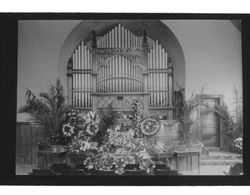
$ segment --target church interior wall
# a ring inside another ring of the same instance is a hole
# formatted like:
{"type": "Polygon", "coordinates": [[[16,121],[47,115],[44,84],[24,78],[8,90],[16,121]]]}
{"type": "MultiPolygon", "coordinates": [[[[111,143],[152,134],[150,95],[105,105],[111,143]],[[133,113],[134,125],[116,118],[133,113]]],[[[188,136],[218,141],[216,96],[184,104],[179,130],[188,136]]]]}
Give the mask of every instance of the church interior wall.
{"type": "MultiPolygon", "coordinates": [[[[195,21],[167,20],[169,21],[161,21],[170,28],[177,38],[183,50],[185,61],[185,75],[178,75],[186,80],[182,83],[185,83],[186,95],[188,97],[193,93],[199,93],[203,85],[205,94],[222,94],[231,111],[233,108],[233,95],[232,91],[234,86],[241,88],[242,84],[241,45],[241,38],[240,31],[229,21],[195,21]]],[[[62,77],[67,57],[63,60],[62,55],[69,52],[73,45],[63,51],[62,48],[69,42],[76,43],[81,40],[82,35],[71,40],[67,39],[69,34],[74,33],[73,29],[78,25],[82,25],[82,21],[19,21],[18,44],[18,71],[17,108],[24,104],[26,88],[30,89],[36,93],[45,90],[48,85],[54,82],[57,77],[62,77]]],[[[28,117],[24,114],[18,114],[17,121],[26,121],[28,117]]],[[[66,86],[66,75],[62,85],[66,86]]]]}

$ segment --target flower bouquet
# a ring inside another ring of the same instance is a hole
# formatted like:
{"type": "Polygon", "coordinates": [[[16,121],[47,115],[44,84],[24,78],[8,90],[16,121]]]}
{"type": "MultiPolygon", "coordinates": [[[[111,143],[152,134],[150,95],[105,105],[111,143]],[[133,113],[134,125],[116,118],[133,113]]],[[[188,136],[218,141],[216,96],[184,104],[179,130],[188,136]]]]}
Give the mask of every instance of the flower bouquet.
{"type": "Polygon", "coordinates": [[[81,163],[89,154],[90,153],[96,153],[98,150],[98,146],[97,142],[94,141],[95,136],[99,130],[99,124],[100,120],[99,115],[95,112],[91,111],[87,113],[83,113],[75,110],[70,111],[68,114],[67,122],[63,125],[62,129],[63,135],[69,138],[68,147],[69,151],[69,155],[71,162],[75,164],[77,163],[81,163]]]}

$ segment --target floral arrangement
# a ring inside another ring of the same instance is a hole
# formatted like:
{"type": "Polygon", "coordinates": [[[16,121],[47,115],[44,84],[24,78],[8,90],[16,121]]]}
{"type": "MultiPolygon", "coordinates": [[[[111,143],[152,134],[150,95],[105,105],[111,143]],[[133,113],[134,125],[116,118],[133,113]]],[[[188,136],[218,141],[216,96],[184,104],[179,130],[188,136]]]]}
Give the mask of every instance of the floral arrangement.
{"type": "Polygon", "coordinates": [[[111,154],[106,152],[104,153],[90,154],[83,162],[87,169],[91,170],[95,169],[96,170],[105,170],[109,171],[110,170],[115,170],[113,169],[117,168],[117,164],[114,159],[111,155],[111,154]]]}
{"type": "Polygon", "coordinates": [[[86,114],[78,112],[74,110],[73,110],[67,114],[68,120],[63,126],[62,129],[64,136],[72,138],[69,144],[69,151],[72,153],[80,153],[85,152],[89,150],[97,150],[97,142],[93,141],[95,136],[99,130],[99,128],[100,118],[98,114],[92,111],[91,111],[86,114]]]}
{"type": "Polygon", "coordinates": [[[93,154],[93,153],[86,158],[83,162],[83,164],[87,167],[85,168],[91,171],[92,170],[98,170],[113,171],[117,174],[122,174],[126,170],[124,170],[127,164],[139,164],[139,168],[142,169],[147,170],[148,173],[152,173],[154,167],[155,167],[153,163],[148,156],[147,157],[144,153],[140,153],[137,155],[121,155],[119,156],[115,154],[107,152],[100,152],[102,153],[93,154]]]}
{"type": "Polygon", "coordinates": [[[139,164],[140,169],[147,170],[149,174],[154,166],[154,162],[151,160],[150,153],[162,151],[165,147],[153,136],[159,129],[159,125],[157,120],[149,118],[145,118],[143,115],[142,108],[140,101],[136,101],[132,106],[132,113],[127,115],[123,113],[119,115],[119,117],[113,125],[109,127],[101,145],[98,145],[95,138],[98,134],[101,123],[98,113],[91,111],[85,114],[74,110],[67,114],[68,120],[63,126],[62,130],[65,136],[69,136],[71,140],[69,147],[70,152],[78,154],[81,153],[88,153],[83,160],[83,162],[88,170],[113,170],[118,174],[124,172],[124,167],[128,164],[139,164]]]}
{"type": "Polygon", "coordinates": [[[119,129],[117,128],[115,129],[109,129],[108,133],[109,131],[108,142],[105,144],[109,147],[106,148],[115,148],[115,153],[121,155],[133,155],[144,150],[145,148],[145,139],[141,138],[136,138],[134,137],[135,133],[135,131],[131,129],[130,130],[126,132],[122,132],[116,129],[119,129]]]}
{"type": "Polygon", "coordinates": [[[234,140],[234,145],[233,143],[234,147],[235,147],[241,152],[242,152],[243,146],[243,141],[242,137],[239,137],[234,140]]]}
{"type": "Polygon", "coordinates": [[[144,135],[150,136],[154,135],[158,132],[160,127],[158,121],[155,119],[151,118],[148,118],[144,119],[141,123],[141,130],[144,135]]]}
{"type": "Polygon", "coordinates": [[[132,123],[132,127],[135,131],[135,136],[138,137],[142,135],[141,133],[140,122],[143,120],[144,116],[143,110],[143,106],[140,100],[135,100],[135,102],[131,105],[132,109],[132,112],[130,116],[128,117],[130,118],[132,123]]]}
{"type": "MultiPolygon", "coordinates": [[[[159,143],[156,139],[143,137],[142,135],[136,136],[136,129],[131,128],[127,130],[128,126],[124,126],[121,124],[117,124],[116,128],[111,128],[107,130],[108,134],[107,140],[104,145],[100,147],[99,154],[103,157],[101,159],[95,156],[94,159],[92,157],[92,162],[89,158],[87,165],[89,162],[90,167],[94,167],[98,169],[105,169],[105,162],[112,160],[112,169],[116,171],[118,174],[124,172],[124,167],[128,164],[139,164],[140,169],[147,170],[148,173],[151,173],[155,163],[151,160],[150,153],[158,151],[163,150],[163,145],[159,143]],[[97,161],[100,163],[92,163],[97,161]],[[100,154],[103,153],[103,155],[100,154]]],[[[110,168],[110,163],[107,163],[107,170],[111,169],[110,168]]]]}

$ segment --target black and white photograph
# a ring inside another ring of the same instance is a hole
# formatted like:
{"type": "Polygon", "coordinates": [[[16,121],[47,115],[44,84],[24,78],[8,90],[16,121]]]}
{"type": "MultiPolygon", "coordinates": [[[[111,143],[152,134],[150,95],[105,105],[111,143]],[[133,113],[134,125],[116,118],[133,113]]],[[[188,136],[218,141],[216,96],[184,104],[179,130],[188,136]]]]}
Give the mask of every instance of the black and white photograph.
{"type": "Polygon", "coordinates": [[[241,20],[217,19],[114,19],[110,20],[106,19],[32,20],[18,20],[17,45],[17,88],[15,174],[30,176],[111,176],[115,177],[132,176],[154,177],[159,176],[243,176],[243,122],[242,45],[241,20]]]}

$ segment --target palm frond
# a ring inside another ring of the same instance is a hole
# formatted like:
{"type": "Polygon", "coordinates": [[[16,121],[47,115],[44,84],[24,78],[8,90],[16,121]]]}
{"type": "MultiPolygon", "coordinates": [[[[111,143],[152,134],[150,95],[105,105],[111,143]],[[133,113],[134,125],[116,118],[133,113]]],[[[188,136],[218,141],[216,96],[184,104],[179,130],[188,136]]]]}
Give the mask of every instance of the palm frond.
{"type": "Polygon", "coordinates": [[[39,96],[41,99],[39,100],[43,101],[44,104],[48,104],[46,105],[51,108],[55,107],[55,101],[53,96],[54,95],[47,92],[41,92],[39,95],[39,96]]]}
{"type": "Polygon", "coordinates": [[[230,112],[229,114],[227,106],[218,104],[216,103],[214,108],[211,110],[214,112],[223,119],[225,120],[226,119],[230,117],[230,112]]]}
{"type": "Polygon", "coordinates": [[[19,108],[18,113],[27,113],[31,115],[31,119],[30,120],[37,122],[39,122],[45,128],[47,135],[48,135],[59,130],[64,119],[66,111],[68,111],[70,107],[65,104],[65,100],[63,87],[59,79],[58,78],[55,85],[51,85],[49,86],[47,91],[39,93],[39,98],[36,97],[31,91],[32,90],[27,90],[26,95],[26,100],[25,105],[19,108]]]}
{"type": "Polygon", "coordinates": [[[54,122],[54,126],[56,130],[57,128],[57,131],[60,127],[62,122],[65,120],[66,114],[69,110],[71,110],[72,107],[67,105],[61,105],[58,109],[56,113],[55,111],[55,115],[53,116],[54,122]]]}
{"type": "Polygon", "coordinates": [[[35,100],[36,98],[36,96],[30,91],[32,90],[27,90],[26,93],[25,98],[32,100],[35,100]]]}
{"type": "Polygon", "coordinates": [[[186,99],[184,95],[184,88],[181,87],[176,93],[179,97],[178,98],[178,105],[176,105],[178,112],[178,119],[180,126],[180,127],[178,130],[178,135],[180,143],[188,142],[188,137],[191,125],[192,125],[193,121],[191,117],[192,114],[198,106],[203,106],[207,108],[209,106],[201,102],[199,97],[202,97],[203,95],[203,88],[202,86],[201,92],[202,93],[198,96],[192,93],[189,99],[186,99]]]}

